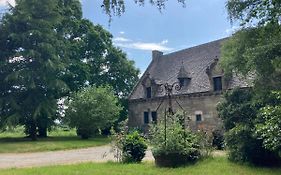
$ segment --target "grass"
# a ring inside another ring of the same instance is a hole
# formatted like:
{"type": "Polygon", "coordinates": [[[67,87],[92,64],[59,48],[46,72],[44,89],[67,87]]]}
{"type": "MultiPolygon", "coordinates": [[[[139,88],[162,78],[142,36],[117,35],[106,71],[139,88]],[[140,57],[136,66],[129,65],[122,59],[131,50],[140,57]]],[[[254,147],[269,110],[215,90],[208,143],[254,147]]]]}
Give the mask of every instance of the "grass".
{"type": "Polygon", "coordinates": [[[7,169],[1,170],[1,175],[48,175],[52,174],[75,175],[93,175],[91,174],[100,175],[109,175],[113,174],[118,175],[144,175],[142,174],[151,175],[182,175],[180,174],[189,175],[253,175],[281,175],[281,168],[262,168],[243,165],[232,163],[228,161],[226,157],[216,157],[205,160],[200,161],[194,165],[190,165],[190,166],[172,169],[173,168],[160,168],[156,167],[152,162],[147,162],[140,164],[121,164],[109,162],[110,163],[87,163],[72,165],[54,166],[34,168],[14,169],[7,169]]]}
{"type": "Polygon", "coordinates": [[[36,152],[49,151],[62,150],[82,148],[98,146],[104,145],[109,143],[111,139],[104,137],[97,137],[86,140],[82,140],[81,138],[76,136],[75,130],[64,131],[60,129],[57,129],[49,133],[49,137],[45,138],[38,138],[38,141],[31,141],[30,138],[25,138],[22,128],[18,128],[14,131],[4,132],[0,133],[0,153],[15,153],[36,152]]]}

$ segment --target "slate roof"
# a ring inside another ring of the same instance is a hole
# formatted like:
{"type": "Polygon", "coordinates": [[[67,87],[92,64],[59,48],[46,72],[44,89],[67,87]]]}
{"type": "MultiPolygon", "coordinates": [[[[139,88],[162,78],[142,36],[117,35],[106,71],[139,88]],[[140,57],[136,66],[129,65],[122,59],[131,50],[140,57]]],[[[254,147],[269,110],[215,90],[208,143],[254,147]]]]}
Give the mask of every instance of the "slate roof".
{"type": "MultiPolygon", "coordinates": [[[[188,74],[191,80],[187,88],[184,88],[177,92],[174,92],[174,94],[186,94],[206,92],[211,91],[212,89],[206,70],[216,59],[220,59],[220,53],[222,42],[228,39],[226,38],[222,39],[211,42],[193,47],[175,52],[160,56],[159,58],[151,60],[152,61],[135,87],[130,96],[129,99],[140,99],[145,97],[144,88],[141,83],[144,78],[148,74],[151,79],[154,79],[156,84],[166,83],[172,84],[178,81],[178,76],[181,68],[183,67],[188,74]]],[[[240,76],[234,74],[232,78],[229,83],[229,88],[240,87],[247,87],[251,86],[251,82],[240,76]]],[[[157,92],[156,96],[163,96],[163,93],[157,92]]],[[[252,79],[250,77],[246,79],[252,79]]]]}
{"type": "Polygon", "coordinates": [[[183,61],[181,67],[177,76],[177,78],[190,78],[190,76],[186,69],[185,68],[183,64],[183,61]]]}

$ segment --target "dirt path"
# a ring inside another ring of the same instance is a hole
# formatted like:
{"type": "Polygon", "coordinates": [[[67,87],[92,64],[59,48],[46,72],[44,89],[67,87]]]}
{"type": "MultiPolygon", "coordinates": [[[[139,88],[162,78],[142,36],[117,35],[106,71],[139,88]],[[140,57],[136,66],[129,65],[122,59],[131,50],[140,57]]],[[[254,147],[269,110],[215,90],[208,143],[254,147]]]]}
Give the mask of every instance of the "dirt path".
{"type": "MultiPolygon", "coordinates": [[[[0,154],[0,168],[13,168],[30,167],[47,166],[51,165],[72,164],[82,162],[99,162],[116,161],[112,152],[110,152],[111,148],[107,145],[105,146],[95,147],[89,148],[72,150],[56,151],[49,152],[29,153],[10,153],[0,154]]],[[[151,151],[147,151],[144,160],[147,161],[153,161],[154,159],[152,155],[151,151]]],[[[225,155],[225,152],[214,152],[214,156],[220,156],[225,155]]]]}
{"type": "MultiPolygon", "coordinates": [[[[58,151],[47,152],[29,153],[10,153],[0,154],[0,168],[15,168],[26,167],[47,166],[52,165],[69,164],[83,162],[99,162],[116,161],[112,152],[110,152],[111,148],[107,144],[107,146],[94,147],[90,148],[70,150],[58,151]]],[[[147,151],[146,155],[145,160],[154,160],[152,155],[150,151],[147,151]]]]}

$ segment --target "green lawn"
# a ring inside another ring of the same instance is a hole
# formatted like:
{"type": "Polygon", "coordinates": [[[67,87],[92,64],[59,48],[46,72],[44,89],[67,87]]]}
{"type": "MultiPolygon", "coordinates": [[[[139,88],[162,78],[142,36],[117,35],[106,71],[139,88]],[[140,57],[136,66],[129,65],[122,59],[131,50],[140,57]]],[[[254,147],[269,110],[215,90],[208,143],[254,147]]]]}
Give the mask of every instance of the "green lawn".
{"type": "Polygon", "coordinates": [[[8,132],[0,133],[0,153],[14,153],[33,152],[50,151],[71,149],[82,148],[105,145],[109,143],[111,139],[104,137],[98,137],[92,138],[88,140],[83,140],[76,136],[75,130],[65,131],[61,130],[57,130],[50,132],[48,138],[39,138],[38,141],[32,141],[28,138],[25,138],[23,133],[21,129],[19,129],[13,132],[8,132]]]}
{"type": "Polygon", "coordinates": [[[260,168],[243,165],[235,164],[230,162],[224,157],[217,157],[210,159],[200,161],[194,165],[192,165],[185,167],[173,169],[163,168],[159,168],[155,167],[153,163],[147,162],[140,164],[129,164],[107,163],[86,163],[73,165],[55,166],[35,168],[15,169],[9,169],[1,170],[1,175],[100,175],[140,175],[159,175],[199,175],[281,175],[281,168],[260,168]]]}

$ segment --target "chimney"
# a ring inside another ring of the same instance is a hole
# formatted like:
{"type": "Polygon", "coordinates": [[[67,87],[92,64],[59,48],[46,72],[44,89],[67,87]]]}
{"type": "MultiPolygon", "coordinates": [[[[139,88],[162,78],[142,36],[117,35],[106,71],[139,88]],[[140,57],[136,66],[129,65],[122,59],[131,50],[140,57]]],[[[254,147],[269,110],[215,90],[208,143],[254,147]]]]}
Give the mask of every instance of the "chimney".
{"type": "Polygon", "coordinates": [[[155,60],[161,57],[162,55],[163,57],[163,52],[157,50],[153,50],[152,53],[152,60],[155,60]]]}

